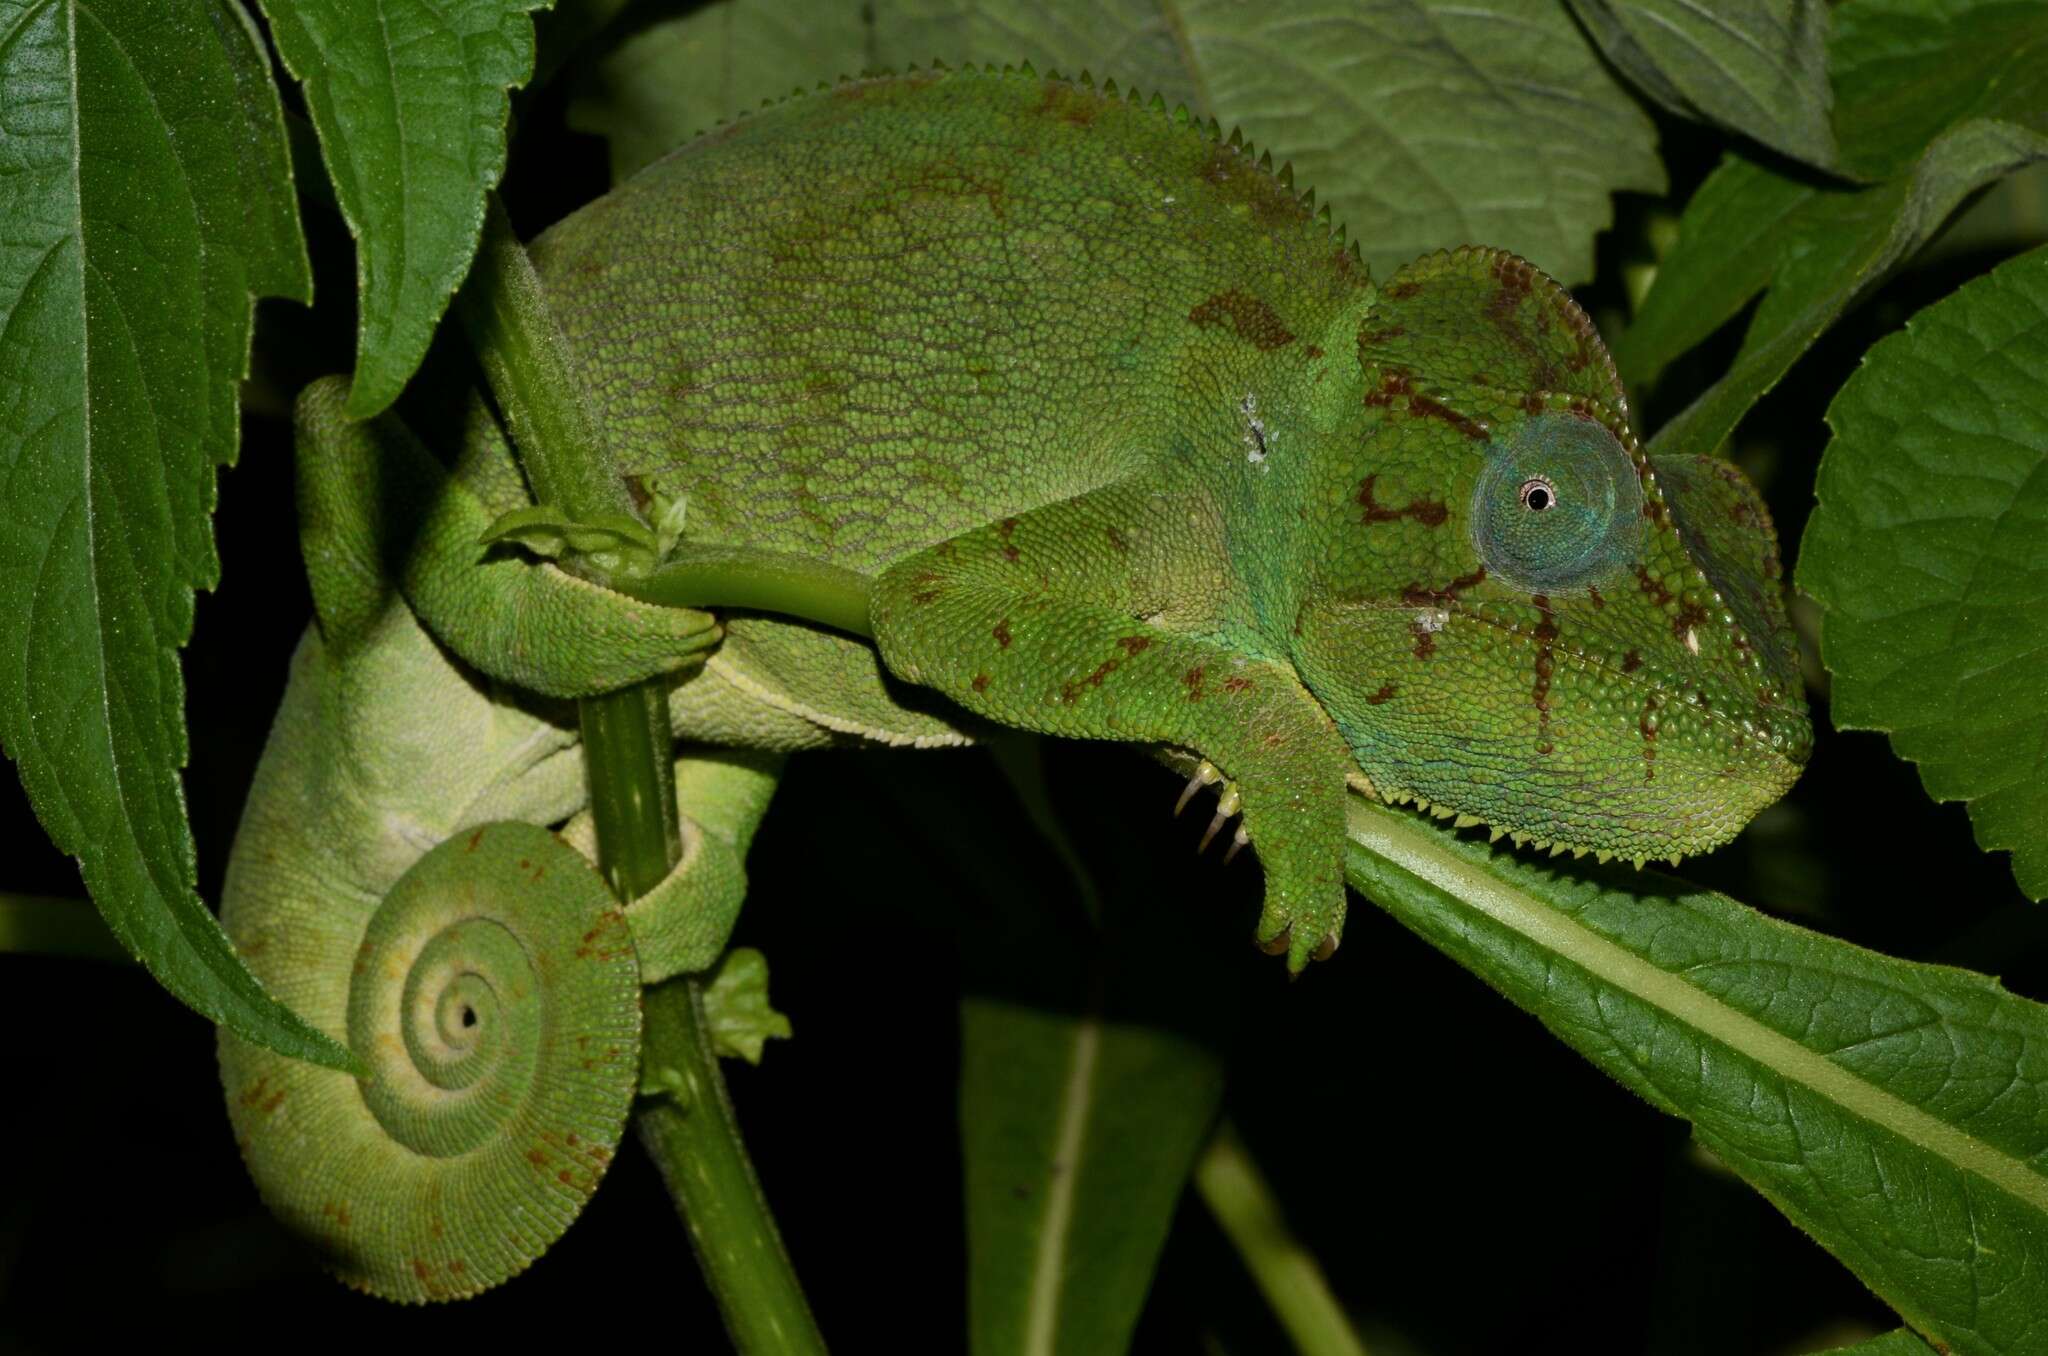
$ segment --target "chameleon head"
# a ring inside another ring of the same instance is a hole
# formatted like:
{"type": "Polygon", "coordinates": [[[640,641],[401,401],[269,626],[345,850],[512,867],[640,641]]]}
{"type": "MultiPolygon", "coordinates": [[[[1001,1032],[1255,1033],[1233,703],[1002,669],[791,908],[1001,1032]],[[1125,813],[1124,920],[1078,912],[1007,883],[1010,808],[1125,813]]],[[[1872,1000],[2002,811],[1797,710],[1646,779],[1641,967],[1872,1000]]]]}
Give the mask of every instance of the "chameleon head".
{"type": "Polygon", "coordinates": [[[1756,492],[1733,466],[1707,457],[1646,458],[1628,427],[1621,383],[1589,320],[1559,287],[1513,255],[1464,249],[1419,260],[1392,276],[1374,297],[1357,332],[1358,398],[1312,496],[1305,580],[1294,632],[1294,661],[1378,791],[1556,848],[1672,860],[1719,845],[1791,785],[1811,746],[1772,524],[1756,492]]]}

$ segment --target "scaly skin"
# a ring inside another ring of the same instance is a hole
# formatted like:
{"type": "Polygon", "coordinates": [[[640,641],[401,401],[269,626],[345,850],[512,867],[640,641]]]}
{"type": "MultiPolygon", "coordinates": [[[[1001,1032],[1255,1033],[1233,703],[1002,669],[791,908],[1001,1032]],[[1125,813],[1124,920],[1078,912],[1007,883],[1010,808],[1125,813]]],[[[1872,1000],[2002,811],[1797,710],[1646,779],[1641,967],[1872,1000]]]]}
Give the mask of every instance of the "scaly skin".
{"type": "MultiPolygon", "coordinates": [[[[814,554],[869,577],[876,646],[895,677],[934,688],[978,717],[1051,734],[1172,744],[1200,753],[1234,782],[1269,885],[1257,936],[1300,966],[1341,931],[1341,794],[1354,770],[1388,799],[1410,799],[1558,849],[1670,858],[1718,845],[1791,783],[1809,745],[1767,519],[1747,485],[1701,469],[1650,467],[1627,428],[1624,395],[1591,325],[1563,293],[1519,260],[1485,250],[1430,257],[1378,287],[1287,184],[1215,132],[1088,86],[1022,74],[927,73],[860,81],[781,104],[696,140],[544,234],[532,251],[628,484],[688,501],[688,540],[814,554]],[[1519,495],[1542,480],[1537,510],[1519,495]]],[[[852,689],[805,691],[806,706],[827,712],[852,689]]]]}

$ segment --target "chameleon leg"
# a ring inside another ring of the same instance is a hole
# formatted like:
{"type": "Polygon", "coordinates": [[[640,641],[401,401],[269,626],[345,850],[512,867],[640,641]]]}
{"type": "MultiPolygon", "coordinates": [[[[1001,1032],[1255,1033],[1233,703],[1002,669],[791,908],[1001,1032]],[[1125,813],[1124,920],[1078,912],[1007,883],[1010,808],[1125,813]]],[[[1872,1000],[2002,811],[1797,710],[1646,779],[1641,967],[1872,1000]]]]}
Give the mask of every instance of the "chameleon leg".
{"type": "Polygon", "coordinates": [[[717,642],[717,623],[707,612],[645,604],[546,565],[514,557],[485,558],[478,539],[505,506],[485,498],[519,482],[503,438],[471,438],[473,462],[452,477],[394,416],[359,424],[344,415],[347,381],[329,377],[307,387],[296,406],[300,512],[305,553],[323,629],[359,630],[378,616],[391,578],[435,636],[473,667],[510,685],[553,697],[593,695],[686,667],[717,642]]]}
{"type": "MultiPolygon", "coordinates": [[[[779,779],[783,755],[758,751],[701,749],[676,759],[677,798],[682,811],[683,855],[663,882],[627,906],[626,917],[633,933],[643,983],[652,984],[679,974],[710,969],[723,953],[746,892],[745,856],[779,779]]],[[[596,831],[587,811],[576,816],[563,830],[563,836],[594,859],[596,831]]]]}
{"type": "Polygon", "coordinates": [[[1250,628],[1233,618],[1229,581],[1218,578],[1215,562],[1230,558],[1205,501],[1134,482],[1110,486],[940,543],[893,566],[875,583],[872,604],[876,641],[887,664],[900,677],[938,689],[970,711],[1008,725],[1061,736],[1141,741],[1183,747],[1213,762],[1238,788],[1248,834],[1266,870],[1266,902],[1255,936],[1266,949],[1286,952],[1291,971],[1334,945],[1346,910],[1341,855],[1348,750],[1336,728],[1286,664],[1264,657],[1250,628]]]}

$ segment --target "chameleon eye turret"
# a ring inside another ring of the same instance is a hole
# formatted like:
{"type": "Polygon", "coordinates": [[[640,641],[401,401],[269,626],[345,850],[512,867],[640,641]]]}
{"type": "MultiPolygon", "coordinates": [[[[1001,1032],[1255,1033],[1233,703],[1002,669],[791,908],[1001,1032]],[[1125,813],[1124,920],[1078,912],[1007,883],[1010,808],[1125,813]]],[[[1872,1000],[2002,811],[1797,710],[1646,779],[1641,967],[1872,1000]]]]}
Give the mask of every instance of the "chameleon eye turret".
{"type": "Polygon", "coordinates": [[[1532,593],[1610,582],[1637,558],[1640,548],[1643,497],[1636,468],[1615,436],[1597,421],[1562,413],[1546,413],[1524,423],[1510,440],[1490,445],[1472,497],[1469,519],[1473,544],[1490,577],[1532,593]]]}

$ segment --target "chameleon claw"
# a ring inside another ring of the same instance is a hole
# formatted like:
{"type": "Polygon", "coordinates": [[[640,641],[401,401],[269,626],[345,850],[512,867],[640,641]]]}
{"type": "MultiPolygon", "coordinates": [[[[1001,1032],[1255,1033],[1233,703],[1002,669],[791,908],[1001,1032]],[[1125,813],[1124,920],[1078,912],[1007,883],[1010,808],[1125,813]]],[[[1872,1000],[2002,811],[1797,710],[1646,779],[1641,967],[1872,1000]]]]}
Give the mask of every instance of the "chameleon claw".
{"type": "Polygon", "coordinates": [[[1284,955],[1289,951],[1292,941],[1290,924],[1273,937],[1257,944],[1260,950],[1267,955],[1284,955]]]}
{"type": "Polygon", "coordinates": [[[1200,763],[1176,802],[1173,813],[1177,817],[1188,805],[1198,790],[1206,786],[1212,785],[1221,780],[1221,771],[1205,759],[1200,763]]]}
{"type": "Polygon", "coordinates": [[[1225,865],[1229,864],[1249,842],[1249,837],[1241,824],[1235,832],[1231,843],[1225,854],[1223,861],[1225,865]]]}
{"type": "Polygon", "coordinates": [[[1197,854],[1204,852],[1221,828],[1239,813],[1241,808],[1241,799],[1235,787],[1226,785],[1226,788],[1219,798],[1216,810],[1197,847],[1197,854]]]}
{"type": "Polygon", "coordinates": [[[1319,962],[1328,960],[1334,955],[1340,945],[1340,938],[1333,932],[1326,934],[1313,953],[1313,959],[1319,962]]]}

